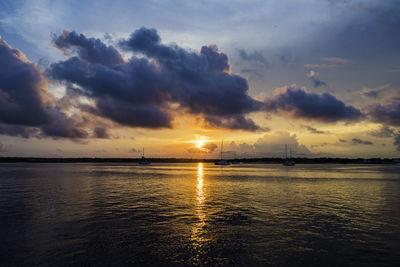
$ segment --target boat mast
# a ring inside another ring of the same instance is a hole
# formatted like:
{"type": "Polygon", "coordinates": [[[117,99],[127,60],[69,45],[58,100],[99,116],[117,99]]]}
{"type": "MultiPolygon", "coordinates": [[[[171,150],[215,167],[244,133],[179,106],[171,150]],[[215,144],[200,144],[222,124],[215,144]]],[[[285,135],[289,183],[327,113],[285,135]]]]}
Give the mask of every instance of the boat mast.
{"type": "Polygon", "coordinates": [[[142,156],[144,159],[144,146],[142,149],[142,156]]]}
{"type": "Polygon", "coordinates": [[[285,144],[285,158],[287,159],[288,158],[287,155],[287,144],[285,144]]]}
{"type": "Polygon", "coordinates": [[[223,149],[223,140],[221,143],[221,149],[220,153],[221,155],[220,156],[220,160],[222,160],[222,155],[223,151],[222,153],[223,149]]]}

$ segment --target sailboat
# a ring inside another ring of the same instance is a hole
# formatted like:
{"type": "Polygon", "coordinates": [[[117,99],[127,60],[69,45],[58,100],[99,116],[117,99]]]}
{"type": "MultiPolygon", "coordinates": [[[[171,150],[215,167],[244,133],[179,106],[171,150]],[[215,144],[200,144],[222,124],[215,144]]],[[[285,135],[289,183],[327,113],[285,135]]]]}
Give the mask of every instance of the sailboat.
{"type": "Polygon", "coordinates": [[[223,151],[223,140],[221,143],[220,159],[220,160],[216,162],[215,161],[215,165],[229,165],[230,163],[225,160],[222,159],[223,151]]]}
{"type": "Polygon", "coordinates": [[[287,152],[287,144],[285,144],[285,160],[283,161],[283,165],[286,166],[293,166],[295,165],[295,161],[291,159],[292,158],[291,151],[290,149],[290,159],[289,157],[288,159],[287,152]]]}
{"type": "Polygon", "coordinates": [[[142,165],[150,165],[151,163],[149,160],[145,159],[144,154],[144,149],[143,147],[142,154],[142,158],[139,160],[139,164],[142,165]]]}

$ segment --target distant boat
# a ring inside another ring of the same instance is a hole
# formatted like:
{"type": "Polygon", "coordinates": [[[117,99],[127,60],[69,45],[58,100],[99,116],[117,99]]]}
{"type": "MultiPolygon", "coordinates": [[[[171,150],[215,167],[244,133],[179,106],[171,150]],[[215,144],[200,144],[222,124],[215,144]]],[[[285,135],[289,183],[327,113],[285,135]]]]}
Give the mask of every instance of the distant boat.
{"type": "Polygon", "coordinates": [[[222,159],[224,158],[222,156],[223,154],[223,142],[222,140],[221,145],[220,160],[216,162],[215,161],[215,165],[229,165],[231,164],[227,161],[222,159]]]}
{"type": "Polygon", "coordinates": [[[283,165],[286,166],[295,166],[295,161],[291,159],[292,158],[291,151],[290,152],[290,159],[289,157],[288,159],[287,152],[287,144],[285,144],[285,160],[283,161],[283,165]]]}
{"type": "Polygon", "coordinates": [[[144,154],[144,149],[143,147],[142,157],[139,161],[139,164],[142,165],[150,165],[151,163],[149,160],[145,159],[144,154]]]}
{"type": "Polygon", "coordinates": [[[235,151],[235,157],[233,161],[230,163],[235,164],[241,164],[241,162],[239,160],[238,158],[237,160],[236,153],[235,151]]]}

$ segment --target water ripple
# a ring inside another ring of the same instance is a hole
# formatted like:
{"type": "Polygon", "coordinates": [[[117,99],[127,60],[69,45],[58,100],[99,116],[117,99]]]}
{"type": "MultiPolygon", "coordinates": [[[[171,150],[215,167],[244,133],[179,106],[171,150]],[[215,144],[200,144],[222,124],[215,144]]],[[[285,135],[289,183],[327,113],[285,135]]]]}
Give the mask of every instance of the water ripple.
{"type": "Polygon", "coordinates": [[[134,265],[143,266],[172,265],[176,266],[197,265],[292,266],[297,265],[380,265],[395,266],[400,264],[400,175],[400,166],[342,165],[301,165],[291,168],[275,165],[247,164],[236,166],[219,167],[205,163],[193,164],[157,164],[146,167],[127,164],[0,164],[0,251],[1,265],[9,266],[42,265],[134,265]]]}

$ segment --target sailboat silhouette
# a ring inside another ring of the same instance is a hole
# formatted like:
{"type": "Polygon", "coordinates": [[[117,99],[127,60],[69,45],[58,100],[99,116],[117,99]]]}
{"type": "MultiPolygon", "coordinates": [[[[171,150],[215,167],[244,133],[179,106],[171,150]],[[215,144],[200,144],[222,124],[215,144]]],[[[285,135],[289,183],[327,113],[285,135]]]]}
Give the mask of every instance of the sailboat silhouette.
{"type": "Polygon", "coordinates": [[[144,146],[143,148],[142,153],[142,158],[139,160],[139,164],[142,165],[150,165],[151,163],[149,160],[145,159],[144,154],[144,146]]]}
{"type": "Polygon", "coordinates": [[[220,156],[220,160],[216,162],[215,161],[215,165],[230,165],[230,163],[225,160],[223,160],[223,141],[221,141],[221,147],[220,156]]]}
{"type": "Polygon", "coordinates": [[[291,149],[290,152],[290,158],[288,158],[287,151],[287,144],[285,144],[285,160],[283,161],[283,165],[286,166],[293,166],[295,165],[295,161],[293,159],[292,161],[291,149]]]}

